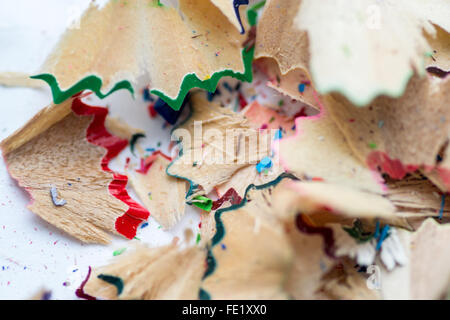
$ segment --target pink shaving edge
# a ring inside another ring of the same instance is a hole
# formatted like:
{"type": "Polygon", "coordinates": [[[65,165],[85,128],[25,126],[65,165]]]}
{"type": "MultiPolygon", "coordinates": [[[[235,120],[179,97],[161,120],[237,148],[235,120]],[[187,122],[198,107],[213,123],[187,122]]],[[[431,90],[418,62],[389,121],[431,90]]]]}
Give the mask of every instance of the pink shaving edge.
{"type": "Polygon", "coordinates": [[[403,164],[400,160],[396,159],[391,159],[386,152],[380,151],[373,151],[367,156],[366,160],[367,164],[371,170],[375,170],[378,166],[382,172],[388,174],[391,178],[399,180],[404,178],[408,174],[416,171],[422,168],[427,174],[435,169],[447,189],[447,191],[450,191],[450,170],[446,168],[441,167],[437,165],[435,166],[412,164],[403,164]]]}
{"type": "MultiPolygon", "coordinates": [[[[290,170],[286,159],[284,159],[280,151],[280,147],[282,143],[288,143],[297,139],[304,133],[302,129],[301,123],[304,121],[318,121],[327,114],[324,107],[319,98],[316,91],[313,89],[313,94],[316,101],[320,109],[319,113],[317,115],[302,117],[297,117],[295,120],[296,131],[294,135],[281,139],[279,144],[276,145],[274,149],[278,156],[280,161],[280,163],[285,170],[288,171],[290,170]]],[[[388,189],[381,175],[376,171],[370,168],[375,182],[380,186],[382,191],[386,192],[388,189]]]]}

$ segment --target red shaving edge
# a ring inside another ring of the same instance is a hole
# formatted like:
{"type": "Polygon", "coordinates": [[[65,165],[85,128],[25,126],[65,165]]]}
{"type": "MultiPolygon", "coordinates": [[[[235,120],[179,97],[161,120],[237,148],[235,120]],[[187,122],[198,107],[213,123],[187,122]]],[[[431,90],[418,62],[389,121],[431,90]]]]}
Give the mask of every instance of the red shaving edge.
{"type": "Polygon", "coordinates": [[[407,174],[415,171],[420,168],[424,169],[426,173],[435,170],[438,174],[442,181],[447,191],[450,191],[450,170],[446,168],[435,166],[418,165],[410,164],[404,165],[400,160],[396,159],[392,160],[385,152],[379,151],[374,151],[369,154],[366,161],[370,169],[374,170],[378,170],[389,175],[392,179],[403,179],[407,174]]]}
{"type": "Polygon", "coordinates": [[[148,105],[148,111],[151,118],[155,118],[157,115],[158,114],[154,107],[154,105],[156,104],[152,103],[148,105]]]}
{"type": "Polygon", "coordinates": [[[240,108],[240,110],[244,109],[248,104],[248,103],[245,98],[242,94],[243,93],[239,92],[238,96],[240,108]]]}
{"type": "Polygon", "coordinates": [[[310,225],[306,219],[305,219],[303,214],[298,214],[296,218],[296,226],[298,230],[304,233],[309,234],[317,234],[321,235],[324,241],[324,250],[327,255],[331,258],[336,259],[334,252],[335,252],[335,245],[334,240],[333,233],[332,229],[325,227],[317,227],[310,225]]]}
{"type": "Polygon", "coordinates": [[[231,188],[227,190],[227,192],[220,198],[213,202],[212,210],[216,210],[221,207],[224,202],[227,201],[228,201],[233,205],[241,203],[242,199],[234,188],[231,188]]]}
{"type": "Polygon", "coordinates": [[[135,237],[138,226],[143,220],[147,220],[150,214],[148,211],[132,199],[127,193],[126,188],[128,180],[127,176],[116,173],[109,169],[108,165],[111,159],[115,157],[128,145],[128,141],[112,135],[107,131],[104,124],[108,112],[108,108],[98,107],[93,107],[85,104],[81,101],[81,97],[76,97],[72,104],[72,111],[76,114],[82,116],[95,116],[87,130],[86,137],[89,143],[105,148],[107,151],[101,162],[102,170],[113,173],[113,181],[109,184],[108,188],[111,195],[128,205],[129,209],[120,217],[116,219],[115,227],[117,232],[132,240],[135,237]]]}
{"type": "Polygon", "coordinates": [[[150,156],[145,159],[142,158],[141,161],[141,167],[135,171],[137,172],[145,175],[148,171],[152,165],[153,163],[157,158],[160,155],[170,161],[172,161],[172,158],[159,151],[160,150],[153,152],[150,156]]]}
{"type": "Polygon", "coordinates": [[[403,179],[408,173],[416,171],[420,167],[417,165],[404,165],[400,160],[396,159],[391,159],[385,152],[379,151],[373,151],[368,155],[366,160],[367,164],[371,170],[377,170],[378,168],[384,173],[388,174],[391,178],[396,179],[403,179]]]}
{"type": "Polygon", "coordinates": [[[84,292],[84,288],[90,277],[91,273],[91,268],[89,265],[88,273],[85,279],[80,285],[80,286],[76,291],[75,293],[77,297],[88,300],[97,300],[97,298],[87,294],[84,292]]]}

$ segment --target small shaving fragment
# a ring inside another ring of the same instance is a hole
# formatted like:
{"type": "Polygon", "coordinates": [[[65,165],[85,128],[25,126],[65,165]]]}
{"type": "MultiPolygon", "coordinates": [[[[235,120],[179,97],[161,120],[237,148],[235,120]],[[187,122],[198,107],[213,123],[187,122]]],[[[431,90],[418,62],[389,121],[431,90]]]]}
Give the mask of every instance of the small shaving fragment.
{"type": "Polygon", "coordinates": [[[64,206],[67,202],[66,200],[62,199],[58,199],[58,195],[57,188],[53,186],[52,188],[51,186],[50,192],[53,204],[56,206],[64,206]]]}
{"type": "Polygon", "coordinates": [[[213,201],[210,199],[204,196],[197,196],[192,200],[192,204],[197,207],[208,212],[211,211],[213,205],[213,201]]]}

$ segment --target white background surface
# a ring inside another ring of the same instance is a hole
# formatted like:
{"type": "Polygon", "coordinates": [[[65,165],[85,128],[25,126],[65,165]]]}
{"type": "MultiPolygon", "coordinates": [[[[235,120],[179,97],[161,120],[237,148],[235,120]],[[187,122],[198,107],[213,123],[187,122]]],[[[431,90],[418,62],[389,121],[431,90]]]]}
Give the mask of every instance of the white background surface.
{"type": "MultiPolygon", "coordinates": [[[[129,246],[130,242],[116,236],[110,246],[85,245],[59,231],[28,210],[26,206],[29,201],[28,195],[8,176],[3,159],[0,163],[0,299],[28,299],[43,288],[52,290],[52,299],[76,299],[74,292],[87,273],[89,266],[98,266],[107,263],[113,256],[114,250],[129,246]]],[[[36,74],[48,54],[64,30],[89,4],[89,0],[16,0],[12,1],[0,0],[0,72],[9,71],[36,74]]],[[[161,148],[166,153],[170,135],[170,127],[163,129],[163,120],[159,117],[153,120],[148,116],[147,106],[138,92],[134,101],[127,91],[115,92],[110,98],[100,101],[94,99],[88,103],[96,105],[110,106],[110,114],[119,116],[132,126],[147,131],[147,138],[139,140],[143,148],[156,148],[158,141],[164,142],[161,148]]],[[[5,88],[0,86],[0,141],[23,125],[37,112],[51,102],[51,94],[47,88],[41,89],[5,88]]],[[[195,235],[198,231],[199,216],[190,206],[183,220],[170,232],[163,232],[156,221],[150,218],[148,227],[138,230],[138,238],[152,246],[157,246],[169,243],[175,235],[183,240],[185,228],[191,228],[195,235]]],[[[132,156],[128,150],[112,163],[111,167],[123,172],[125,158],[130,155],[132,163],[138,163],[139,159],[132,156]]]]}

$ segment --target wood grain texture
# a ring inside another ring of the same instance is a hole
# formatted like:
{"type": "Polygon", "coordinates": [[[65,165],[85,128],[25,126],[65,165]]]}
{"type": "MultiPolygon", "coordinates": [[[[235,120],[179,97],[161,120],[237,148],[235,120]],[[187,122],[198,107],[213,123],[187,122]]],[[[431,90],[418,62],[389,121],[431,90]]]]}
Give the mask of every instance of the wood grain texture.
{"type": "Polygon", "coordinates": [[[32,199],[28,208],[45,220],[80,240],[89,243],[108,243],[110,239],[109,233],[115,233],[115,220],[129,209],[127,205],[114,197],[109,193],[108,186],[113,179],[113,174],[103,171],[101,165],[101,160],[106,153],[104,148],[89,143],[86,138],[86,131],[92,120],[92,116],[78,116],[71,112],[69,108],[71,101],[64,105],[53,105],[43,110],[24,127],[15,134],[2,143],[2,147],[5,159],[11,176],[18,181],[19,185],[28,191],[32,199]],[[62,206],[55,206],[50,195],[50,188],[56,186],[59,198],[68,202],[62,206]]]}

